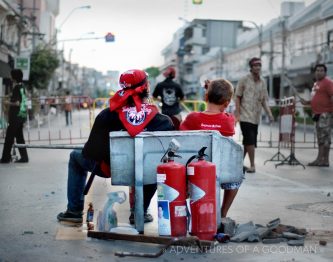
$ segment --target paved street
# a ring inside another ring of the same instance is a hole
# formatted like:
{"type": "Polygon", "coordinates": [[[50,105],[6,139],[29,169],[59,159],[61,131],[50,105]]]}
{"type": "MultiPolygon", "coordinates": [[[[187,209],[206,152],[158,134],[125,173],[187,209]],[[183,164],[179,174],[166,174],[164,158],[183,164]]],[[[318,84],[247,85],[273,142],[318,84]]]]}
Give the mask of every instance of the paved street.
{"type": "MultiPolygon", "coordinates": [[[[333,152],[330,157],[331,167],[327,168],[308,167],[304,170],[301,166],[290,166],[286,165],[275,168],[275,162],[268,162],[264,166],[264,161],[269,159],[277,152],[277,148],[258,148],[256,157],[257,169],[256,174],[248,174],[228,215],[238,223],[245,223],[249,221],[264,225],[271,220],[279,217],[282,224],[305,228],[309,231],[304,247],[291,247],[286,244],[264,245],[260,243],[231,243],[218,246],[206,254],[198,254],[195,249],[170,248],[155,261],[222,261],[333,261],[333,152]],[[319,240],[327,240],[327,246],[319,246],[319,240]]],[[[70,150],[29,149],[30,162],[26,164],[0,164],[0,203],[1,207],[0,220],[2,224],[0,255],[0,261],[136,261],[149,259],[130,257],[120,258],[113,255],[115,251],[157,252],[162,247],[155,245],[121,241],[108,241],[86,238],[86,226],[74,227],[57,222],[56,215],[66,209],[67,164],[70,150]]],[[[107,192],[121,190],[128,192],[127,187],[111,187],[109,179],[96,178],[85,203],[92,201],[95,207],[95,221],[98,211],[104,207],[107,192]]],[[[316,149],[296,149],[296,158],[305,165],[316,157],[316,149]]],[[[119,223],[123,225],[128,224],[129,208],[128,201],[121,205],[116,205],[119,223]]],[[[145,234],[157,235],[157,221],[145,225],[145,234]]],[[[157,213],[154,204],[149,208],[156,221],[157,213]]],[[[285,157],[289,155],[289,150],[281,150],[285,157]]],[[[76,121],[77,115],[74,115],[74,128],[76,121]]]]}

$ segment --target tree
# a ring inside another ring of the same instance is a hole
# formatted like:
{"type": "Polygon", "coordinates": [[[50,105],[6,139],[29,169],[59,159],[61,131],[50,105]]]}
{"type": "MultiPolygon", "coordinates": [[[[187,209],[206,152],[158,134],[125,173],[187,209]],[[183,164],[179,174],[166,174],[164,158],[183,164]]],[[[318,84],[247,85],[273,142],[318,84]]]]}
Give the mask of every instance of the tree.
{"type": "Polygon", "coordinates": [[[59,60],[58,60],[56,51],[52,49],[47,47],[39,46],[35,50],[31,55],[31,62],[30,73],[29,84],[33,87],[40,89],[46,89],[55,71],[59,65],[59,60]]]}
{"type": "Polygon", "coordinates": [[[150,78],[156,78],[160,73],[159,69],[156,67],[151,67],[147,68],[143,71],[146,71],[148,74],[150,78]]]}

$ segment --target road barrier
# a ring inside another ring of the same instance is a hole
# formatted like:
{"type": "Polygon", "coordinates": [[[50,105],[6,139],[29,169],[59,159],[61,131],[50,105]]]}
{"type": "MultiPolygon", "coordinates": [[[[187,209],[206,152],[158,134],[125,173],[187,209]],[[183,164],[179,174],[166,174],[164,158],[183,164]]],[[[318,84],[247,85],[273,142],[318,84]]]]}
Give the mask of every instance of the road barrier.
{"type": "Polygon", "coordinates": [[[181,102],[181,105],[188,113],[193,111],[195,112],[202,111],[206,110],[207,106],[206,102],[201,100],[185,100],[181,102]]]}
{"type": "MultiPolygon", "coordinates": [[[[37,98],[33,97],[28,99],[27,107],[28,111],[27,119],[24,130],[25,139],[28,144],[32,142],[41,142],[50,144],[59,142],[69,144],[81,142],[87,138],[89,134],[91,126],[86,126],[90,121],[85,120],[90,118],[91,112],[92,99],[87,96],[70,96],[70,102],[67,96],[58,96],[50,97],[42,96],[37,98]],[[66,126],[65,115],[65,107],[68,102],[71,108],[71,112],[73,119],[73,123],[66,126]]],[[[1,125],[0,128],[0,138],[5,138],[5,132],[7,125],[8,106],[3,102],[10,99],[7,97],[1,97],[0,103],[1,102],[2,107],[0,118],[1,125]]]]}
{"type": "Polygon", "coordinates": [[[295,126],[296,106],[295,108],[296,102],[295,97],[292,96],[287,98],[281,99],[278,104],[280,108],[279,129],[278,148],[278,152],[270,159],[264,162],[271,161],[280,161],[280,163],[276,164],[275,167],[286,164],[291,165],[301,165],[305,170],[305,166],[299,162],[296,158],[295,153],[295,126]],[[288,157],[284,157],[280,152],[280,148],[281,146],[285,148],[290,148],[290,154],[288,157]]]}
{"type": "MultiPolygon", "coordinates": [[[[24,131],[27,143],[33,143],[39,141],[50,144],[62,143],[83,143],[88,137],[95,118],[101,109],[108,107],[109,98],[100,98],[92,99],[86,96],[72,96],[73,120],[73,125],[67,126],[65,124],[64,107],[65,97],[42,97],[31,99],[29,113],[29,117],[27,120],[24,131]]],[[[295,148],[312,149],[317,147],[315,129],[311,119],[304,113],[302,117],[298,116],[298,120],[302,121],[295,124],[295,148]]],[[[277,116],[278,127],[275,123],[268,125],[260,124],[258,132],[258,147],[263,148],[280,148],[279,130],[281,116],[277,116]]],[[[206,105],[204,101],[196,100],[185,100],[182,104],[184,109],[182,114],[184,118],[191,110],[203,111],[206,105]]],[[[0,144],[5,136],[5,130],[7,125],[5,116],[8,109],[5,108],[4,103],[1,103],[4,110],[0,110],[0,144]]],[[[241,144],[242,136],[238,126],[236,128],[237,134],[233,138],[241,144]]],[[[303,112],[310,107],[298,106],[295,105],[296,112],[303,112]]],[[[4,101],[5,97],[0,97],[0,102],[4,101]]],[[[275,108],[280,111],[280,107],[278,104],[275,108]]],[[[265,117],[262,121],[265,122],[265,117]]],[[[277,159],[282,161],[282,158],[277,159]]]]}

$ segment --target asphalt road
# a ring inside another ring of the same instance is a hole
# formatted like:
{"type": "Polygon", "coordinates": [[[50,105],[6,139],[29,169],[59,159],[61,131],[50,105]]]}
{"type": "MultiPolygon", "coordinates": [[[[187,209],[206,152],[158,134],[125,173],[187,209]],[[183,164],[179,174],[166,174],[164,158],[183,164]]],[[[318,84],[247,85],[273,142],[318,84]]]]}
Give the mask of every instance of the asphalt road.
{"type": "MultiPolygon", "coordinates": [[[[282,224],[305,228],[309,232],[306,238],[304,247],[291,247],[286,244],[264,245],[260,243],[231,243],[218,245],[208,253],[201,254],[194,248],[174,247],[169,249],[161,256],[154,261],[241,261],[333,261],[333,155],[330,156],[331,167],[327,168],[293,166],[285,165],[275,168],[275,162],[267,162],[264,166],[264,161],[269,159],[277,152],[277,148],[258,148],[256,154],[257,173],[247,175],[228,215],[238,223],[245,223],[249,221],[264,225],[269,221],[279,217],[282,224]],[[327,240],[327,246],[319,246],[319,240],[327,240]]],[[[67,164],[70,150],[29,149],[30,162],[26,164],[0,164],[0,219],[2,228],[0,236],[0,261],[130,261],[151,260],[151,258],[119,257],[114,256],[115,251],[157,252],[162,246],[124,241],[90,239],[86,237],[86,226],[75,227],[71,225],[58,223],[56,214],[66,209],[67,164]]],[[[104,206],[107,192],[122,190],[129,192],[126,187],[111,187],[109,179],[96,178],[86,202],[93,201],[95,208],[95,216],[104,206]]],[[[316,157],[316,149],[297,149],[295,156],[301,163],[306,164],[316,157]]],[[[129,209],[128,201],[121,205],[116,205],[119,223],[124,226],[128,223],[129,209]]],[[[145,235],[157,235],[157,221],[145,225],[145,235]]],[[[156,206],[152,204],[149,211],[157,218],[156,206]]],[[[289,155],[289,150],[281,150],[285,157],[289,155]]],[[[156,196],[151,203],[156,203],[156,196]]]]}

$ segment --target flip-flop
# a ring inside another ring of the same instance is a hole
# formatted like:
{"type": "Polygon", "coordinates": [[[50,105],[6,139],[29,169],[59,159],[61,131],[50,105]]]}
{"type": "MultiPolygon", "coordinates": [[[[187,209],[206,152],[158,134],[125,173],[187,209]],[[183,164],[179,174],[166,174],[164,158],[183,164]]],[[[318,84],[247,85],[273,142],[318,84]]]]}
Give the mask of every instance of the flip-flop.
{"type": "Polygon", "coordinates": [[[255,168],[251,168],[253,167],[249,168],[245,171],[248,173],[255,173],[256,172],[255,168]]]}

